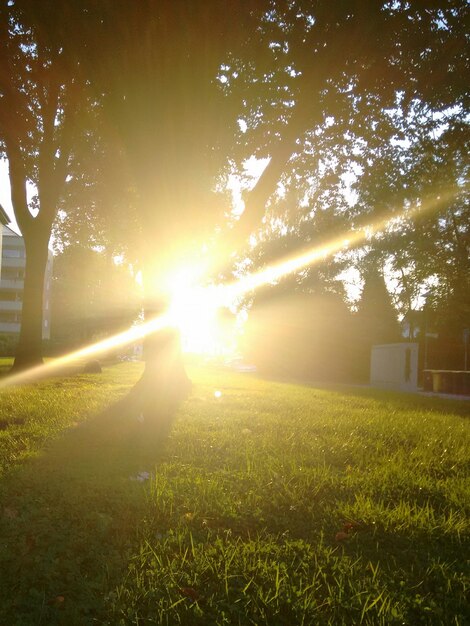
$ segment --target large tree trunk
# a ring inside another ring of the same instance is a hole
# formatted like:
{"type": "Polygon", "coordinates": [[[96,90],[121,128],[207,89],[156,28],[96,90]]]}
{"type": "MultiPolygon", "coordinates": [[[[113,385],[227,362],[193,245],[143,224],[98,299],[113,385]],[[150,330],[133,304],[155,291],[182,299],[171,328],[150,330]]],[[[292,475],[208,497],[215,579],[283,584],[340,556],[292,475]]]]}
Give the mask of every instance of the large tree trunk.
{"type": "MultiPolygon", "coordinates": [[[[144,351],[145,369],[137,387],[141,397],[142,414],[146,422],[161,426],[167,420],[172,417],[179,403],[186,398],[191,388],[191,383],[186,372],[182,355],[180,336],[178,330],[172,327],[168,327],[148,334],[144,339],[144,351]]],[[[146,307],[145,314],[146,322],[166,313],[166,302],[161,300],[160,304],[155,300],[146,307]]]]}
{"type": "Polygon", "coordinates": [[[185,370],[181,349],[181,343],[178,330],[174,328],[167,328],[147,336],[144,341],[144,348],[145,370],[142,376],[141,383],[147,390],[147,396],[145,404],[145,411],[151,414],[165,413],[186,397],[191,387],[190,381],[185,370]],[[153,399],[157,400],[156,404],[153,399]]]}
{"type": "Polygon", "coordinates": [[[19,339],[12,371],[24,370],[42,363],[42,335],[43,313],[43,296],[45,273],[48,255],[48,237],[36,232],[29,236],[25,236],[25,244],[26,258],[21,326],[19,339]]]}
{"type": "MultiPolygon", "coordinates": [[[[178,243],[178,234],[172,231],[173,212],[179,209],[171,209],[171,202],[164,199],[164,193],[155,188],[154,180],[155,176],[154,171],[142,169],[136,175],[140,191],[142,228],[141,235],[141,255],[144,290],[144,313],[146,322],[165,314],[170,304],[169,297],[164,285],[170,272],[178,262],[179,255],[175,248],[178,243]]],[[[186,373],[182,355],[180,335],[176,328],[165,328],[149,334],[144,340],[144,348],[145,370],[139,384],[140,389],[144,392],[144,412],[152,416],[162,413],[170,413],[180,400],[186,397],[191,386],[189,379],[186,373]]]]}

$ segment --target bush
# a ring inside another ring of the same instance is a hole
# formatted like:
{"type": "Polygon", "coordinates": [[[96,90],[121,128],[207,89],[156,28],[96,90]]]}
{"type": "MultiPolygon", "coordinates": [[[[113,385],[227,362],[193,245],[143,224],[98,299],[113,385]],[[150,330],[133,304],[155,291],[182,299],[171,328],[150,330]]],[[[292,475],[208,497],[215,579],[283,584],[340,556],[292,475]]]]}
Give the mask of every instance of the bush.
{"type": "Polygon", "coordinates": [[[14,356],[16,352],[16,349],[18,341],[18,336],[13,334],[6,333],[2,333],[0,336],[0,356],[4,357],[5,356],[14,356]]]}

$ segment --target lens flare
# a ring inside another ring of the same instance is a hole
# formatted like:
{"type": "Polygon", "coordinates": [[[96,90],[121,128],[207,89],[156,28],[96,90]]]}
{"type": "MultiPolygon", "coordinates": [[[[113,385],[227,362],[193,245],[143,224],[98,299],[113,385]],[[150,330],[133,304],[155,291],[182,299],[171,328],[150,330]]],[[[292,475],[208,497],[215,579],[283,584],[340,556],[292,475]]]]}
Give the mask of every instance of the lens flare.
{"type": "Polygon", "coordinates": [[[118,347],[128,345],[143,338],[147,335],[171,326],[179,327],[187,349],[192,343],[192,348],[203,352],[216,354],[223,342],[220,336],[220,330],[217,320],[218,311],[224,307],[228,307],[244,295],[266,284],[274,283],[282,277],[302,269],[341,251],[358,245],[378,232],[394,225],[398,220],[438,209],[454,197],[456,192],[441,192],[414,208],[409,208],[391,218],[380,220],[357,231],[352,231],[323,245],[309,249],[294,257],[289,258],[257,272],[243,277],[231,284],[204,287],[191,285],[191,279],[194,275],[194,271],[190,269],[181,271],[174,280],[166,281],[171,285],[172,299],[168,312],[123,332],[80,349],[62,357],[1,380],[0,388],[37,379],[46,375],[50,375],[76,360],[88,358],[118,347]]]}
{"type": "Polygon", "coordinates": [[[175,326],[168,314],[167,314],[155,318],[143,324],[134,326],[125,331],[70,353],[66,355],[8,377],[0,381],[0,389],[15,384],[19,384],[31,381],[42,377],[46,375],[50,375],[58,372],[63,368],[73,362],[92,357],[118,347],[125,346],[140,340],[150,333],[157,332],[169,326],[175,326]]]}
{"type": "Polygon", "coordinates": [[[446,192],[429,198],[414,208],[408,208],[399,214],[375,222],[366,226],[359,230],[350,232],[319,246],[310,248],[295,257],[290,257],[255,273],[243,277],[236,282],[226,287],[232,294],[228,299],[235,299],[266,284],[274,283],[284,276],[298,271],[336,254],[345,249],[356,247],[375,234],[395,225],[399,221],[405,218],[413,217],[419,213],[423,214],[435,210],[455,196],[455,192],[446,192]]]}

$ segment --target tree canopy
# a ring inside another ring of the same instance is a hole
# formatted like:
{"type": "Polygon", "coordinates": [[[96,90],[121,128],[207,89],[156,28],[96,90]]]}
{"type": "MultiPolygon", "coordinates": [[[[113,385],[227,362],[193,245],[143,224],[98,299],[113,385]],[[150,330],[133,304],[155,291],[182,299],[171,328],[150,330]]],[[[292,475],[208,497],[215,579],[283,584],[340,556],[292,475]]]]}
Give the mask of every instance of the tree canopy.
{"type": "Polygon", "coordinates": [[[128,267],[117,263],[107,253],[95,251],[91,248],[77,245],[69,245],[63,252],[55,257],[51,294],[52,323],[51,336],[53,345],[70,349],[73,346],[90,343],[99,338],[127,328],[137,319],[140,312],[140,289],[128,267]]]}
{"type": "MultiPolygon", "coordinates": [[[[385,181],[360,188],[360,200],[352,207],[347,200],[347,176],[366,176],[374,164],[387,175],[386,155],[396,164],[394,137],[408,139],[409,126],[391,124],[387,111],[402,110],[402,117],[421,128],[423,116],[455,109],[464,112],[467,106],[464,79],[467,68],[465,21],[469,7],[463,0],[388,2],[279,0],[221,3],[214,0],[185,3],[149,0],[137,3],[129,0],[73,3],[17,0],[2,3],[2,23],[6,70],[0,97],[1,142],[10,162],[14,204],[27,233],[32,216],[25,203],[25,180],[37,183],[40,213],[46,233],[58,208],[74,143],[67,129],[69,119],[77,119],[74,110],[94,112],[80,119],[82,134],[96,137],[95,147],[111,156],[123,173],[120,182],[104,176],[104,168],[99,168],[102,198],[116,222],[133,210],[140,221],[139,248],[149,294],[175,264],[200,252],[202,243],[220,232],[212,255],[217,268],[261,226],[268,239],[279,223],[286,224],[289,235],[301,241],[314,241],[316,232],[326,235],[325,222],[335,231],[340,219],[351,228],[362,229],[366,223],[390,214],[390,191],[402,192],[400,179],[389,189],[385,181]],[[254,188],[244,195],[244,211],[239,219],[234,218],[223,194],[217,194],[223,175],[241,170],[244,160],[252,155],[270,159],[254,188]],[[377,201],[369,189],[380,187],[383,201],[377,201]],[[281,182],[286,193],[276,193],[281,182]]],[[[83,158],[69,181],[79,183],[83,177],[83,158]]]]}
{"type": "Polygon", "coordinates": [[[75,131],[79,124],[80,108],[83,104],[83,86],[73,68],[61,25],[63,20],[70,16],[64,6],[64,13],[60,15],[55,11],[52,2],[36,3],[23,0],[3,1],[0,5],[0,52],[2,59],[2,71],[0,75],[0,153],[8,159],[12,203],[16,219],[25,242],[26,258],[21,331],[14,365],[20,369],[41,361],[42,304],[44,277],[51,229],[58,210],[68,171],[69,162],[74,146],[75,131]],[[37,193],[28,201],[27,188],[31,184],[37,193]]]}

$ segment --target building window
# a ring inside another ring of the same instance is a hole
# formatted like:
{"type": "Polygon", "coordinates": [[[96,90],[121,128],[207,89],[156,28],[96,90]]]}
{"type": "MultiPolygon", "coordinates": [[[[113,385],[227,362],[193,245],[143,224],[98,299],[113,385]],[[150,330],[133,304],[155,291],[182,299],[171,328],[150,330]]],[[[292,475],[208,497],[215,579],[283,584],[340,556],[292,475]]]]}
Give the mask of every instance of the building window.
{"type": "Polygon", "coordinates": [[[0,322],[9,323],[19,323],[21,320],[21,314],[16,312],[10,311],[0,311],[0,322]]]}
{"type": "Polygon", "coordinates": [[[3,251],[3,257],[6,258],[23,258],[24,256],[24,251],[19,249],[14,249],[4,248],[3,251]]]}
{"type": "Polygon", "coordinates": [[[18,296],[17,292],[13,291],[3,291],[0,295],[0,300],[3,301],[7,302],[14,301],[18,301],[22,299],[18,297],[18,296]]]}
{"type": "Polygon", "coordinates": [[[1,266],[1,278],[5,280],[24,280],[24,268],[16,268],[1,266]]]}

